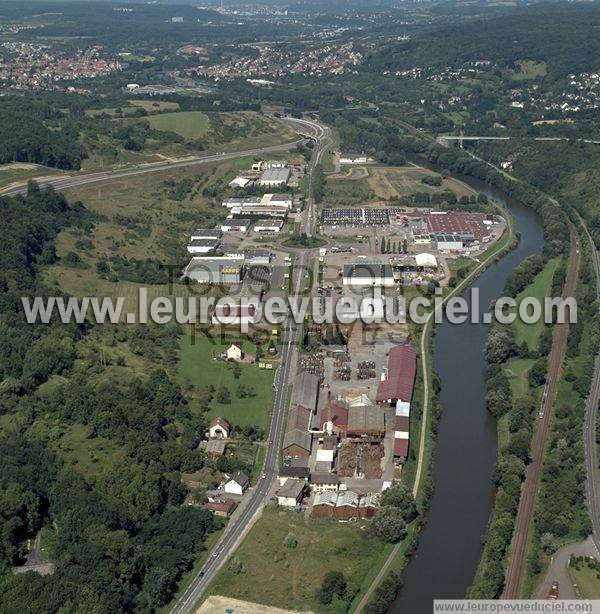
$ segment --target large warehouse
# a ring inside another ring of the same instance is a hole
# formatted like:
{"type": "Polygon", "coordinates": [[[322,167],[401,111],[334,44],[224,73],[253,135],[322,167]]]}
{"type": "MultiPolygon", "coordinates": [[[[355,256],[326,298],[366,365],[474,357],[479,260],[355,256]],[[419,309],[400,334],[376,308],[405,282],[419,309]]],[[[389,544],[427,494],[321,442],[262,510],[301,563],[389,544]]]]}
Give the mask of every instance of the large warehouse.
{"type": "Polygon", "coordinates": [[[388,357],[388,364],[386,369],[383,374],[377,390],[376,400],[378,404],[386,403],[392,406],[396,405],[398,401],[403,401],[409,404],[412,399],[414,383],[416,374],[416,353],[414,348],[409,344],[404,344],[393,347],[390,351],[388,357]]]}
{"type": "Polygon", "coordinates": [[[291,170],[288,168],[270,168],[263,172],[259,180],[259,185],[263,187],[275,187],[287,185],[291,176],[291,170]]]}
{"type": "Polygon", "coordinates": [[[395,281],[392,268],[389,264],[377,263],[361,263],[359,264],[345,265],[343,272],[343,285],[348,286],[364,287],[366,286],[391,287],[395,285],[395,281]]]}
{"type": "Polygon", "coordinates": [[[244,262],[243,258],[232,257],[228,256],[223,256],[219,257],[192,257],[184,272],[184,276],[199,283],[214,284],[234,284],[241,283],[244,262]]]}

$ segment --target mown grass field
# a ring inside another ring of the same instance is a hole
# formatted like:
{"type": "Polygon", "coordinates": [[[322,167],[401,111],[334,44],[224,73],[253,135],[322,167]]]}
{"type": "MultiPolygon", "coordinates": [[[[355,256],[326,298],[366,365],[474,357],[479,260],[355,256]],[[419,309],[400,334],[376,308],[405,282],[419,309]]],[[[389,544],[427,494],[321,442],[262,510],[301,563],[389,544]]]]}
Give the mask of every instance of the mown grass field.
{"type": "MultiPolygon", "coordinates": [[[[552,279],[560,260],[556,257],[548,262],[544,268],[527,288],[516,297],[517,306],[526,298],[531,297],[537,299],[543,305],[545,296],[548,296],[551,289],[552,279]]],[[[514,325],[516,336],[516,340],[518,344],[525,342],[530,349],[534,350],[538,348],[539,340],[540,335],[544,326],[543,317],[531,324],[526,324],[519,317],[515,320],[514,325]]]]}
{"type": "Polygon", "coordinates": [[[314,590],[320,586],[324,575],[330,571],[341,571],[348,583],[360,589],[371,579],[371,570],[380,568],[392,547],[370,536],[360,523],[343,523],[315,520],[307,521],[303,515],[266,507],[261,517],[236,552],[245,569],[244,573],[234,574],[226,564],[208,590],[207,594],[222,595],[287,609],[320,612],[345,612],[348,606],[336,601],[330,606],[324,606],[315,601],[314,590]],[[293,533],[299,542],[296,548],[287,548],[283,542],[288,533],[293,533]]]}
{"type": "Polygon", "coordinates": [[[210,127],[210,119],[206,114],[200,111],[191,111],[187,112],[162,113],[147,118],[151,128],[157,130],[174,132],[189,140],[197,139],[202,137],[206,134],[210,127]]]}
{"type": "MultiPolygon", "coordinates": [[[[257,425],[266,430],[268,425],[273,403],[273,393],[272,384],[275,370],[260,369],[257,365],[241,364],[241,375],[238,380],[234,376],[232,366],[217,357],[228,348],[230,340],[221,345],[218,338],[214,343],[203,335],[186,335],[181,338],[181,350],[178,371],[179,382],[186,388],[192,387],[192,408],[195,402],[198,409],[205,409],[198,406],[197,395],[202,389],[211,385],[218,389],[224,386],[229,390],[231,397],[231,404],[220,404],[214,397],[208,408],[208,415],[212,417],[221,416],[228,420],[232,425],[249,426],[257,425]],[[252,387],[256,394],[252,397],[239,398],[236,391],[240,384],[252,387]]],[[[254,346],[246,341],[243,346],[248,355],[254,354],[254,346]]]]}
{"type": "Polygon", "coordinates": [[[573,583],[578,586],[582,599],[600,599],[600,574],[595,570],[582,563],[579,570],[573,566],[568,567],[568,571],[573,583]]]}

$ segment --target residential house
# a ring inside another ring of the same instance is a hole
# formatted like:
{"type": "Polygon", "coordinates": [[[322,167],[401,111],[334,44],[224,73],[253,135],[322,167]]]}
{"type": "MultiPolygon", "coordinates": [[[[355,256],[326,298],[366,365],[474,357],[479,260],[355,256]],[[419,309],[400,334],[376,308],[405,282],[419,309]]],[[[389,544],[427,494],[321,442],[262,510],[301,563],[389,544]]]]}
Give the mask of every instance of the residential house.
{"type": "Polygon", "coordinates": [[[240,361],[244,358],[244,353],[240,345],[233,342],[226,350],[226,356],[227,360],[240,361]]]}
{"type": "Polygon", "coordinates": [[[231,430],[231,425],[224,419],[220,417],[215,417],[211,422],[209,428],[209,435],[211,439],[227,439],[231,430]]]}
{"type": "Polygon", "coordinates": [[[231,515],[234,510],[236,506],[236,502],[229,500],[220,501],[208,502],[204,505],[204,508],[212,512],[215,516],[226,517],[231,515]]]}
{"type": "Polygon", "coordinates": [[[224,485],[222,490],[226,493],[237,495],[243,495],[243,494],[249,486],[250,482],[248,476],[242,472],[238,472],[234,473],[224,485]]]}

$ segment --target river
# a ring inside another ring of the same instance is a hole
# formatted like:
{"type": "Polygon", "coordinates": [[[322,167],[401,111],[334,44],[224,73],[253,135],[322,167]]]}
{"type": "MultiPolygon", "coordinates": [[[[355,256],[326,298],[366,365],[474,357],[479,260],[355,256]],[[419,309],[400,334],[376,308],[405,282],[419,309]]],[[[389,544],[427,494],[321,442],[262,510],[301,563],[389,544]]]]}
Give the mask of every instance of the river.
{"type": "MultiPolygon", "coordinates": [[[[462,599],[472,582],[481,554],[481,537],[485,531],[493,501],[492,470],[497,458],[497,442],[496,421],[485,409],[485,366],[483,350],[490,325],[465,323],[456,326],[445,321],[437,326],[434,342],[434,366],[441,380],[440,400],[442,407],[442,416],[439,424],[433,472],[435,489],[427,515],[427,522],[420,536],[417,550],[403,574],[403,588],[389,612],[401,614],[431,614],[433,598],[462,599]]],[[[489,196],[510,210],[521,238],[517,248],[490,267],[472,283],[480,292],[480,312],[487,311],[491,301],[501,295],[508,274],[527,256],[541,252],[543,245],[542,219],[529,208],[476,180],[460,178],[466,183],[489,196]]],[[[462,295],[468,300],[470,289],[462,295]]]]}

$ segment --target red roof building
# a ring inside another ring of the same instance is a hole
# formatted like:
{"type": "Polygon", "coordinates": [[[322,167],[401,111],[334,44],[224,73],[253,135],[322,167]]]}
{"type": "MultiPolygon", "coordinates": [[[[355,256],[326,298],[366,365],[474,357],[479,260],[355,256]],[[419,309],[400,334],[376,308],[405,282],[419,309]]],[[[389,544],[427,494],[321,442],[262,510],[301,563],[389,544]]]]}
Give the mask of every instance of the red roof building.
{"type": "Polygon", "coordinates": [[[411,402],[412,398],[416,372],[416,353],[414,348],[408,344],[404,344],[393,347],[389,352],[386,378],[379,383],[376,398],[377,403],[389,403],[394,406],[397,401],[411,402]]]}
{"type": "Polygon", "coordinates": [[[290,411],[288,419],[288,430],[297,429],[309,431],[312,414],[312,410],[301,405],[294,405],[290,411]]]}
{"type": "Polygon", "coordinates": [[[409,444],[409,439],[395,438],[394,441],[394,457],[398,457],[402,458],[406,460],[408,456],[409,444]]]}
{"type": "Polygon", "coordinates": [[[432,213],[427,216],[427,224],[429,232],[446,234],[457,233],[472,233],[475,239],[479,241],[490,234],[490,230],[486,226],[483,221],[487,219],[487,214],[459,211],[432,213]]]}
{"type": "Polygon", "coordinates": [[[324,407],[321,412],[319,421],[319,425],[322,429],[326,422],[332,422],[335,429],[343,431],[347,428],[349,411],[347,407],[340,404],[330,403],[324,407]]]}
{"type": "Polygon", "coordinates": [[[204,506],[204,508],[210,511],[215,515],[220,516],[228,516],[232,513],[236,506],[236,503],[230,500],[221,501],[207,502],[204,506]]]}

